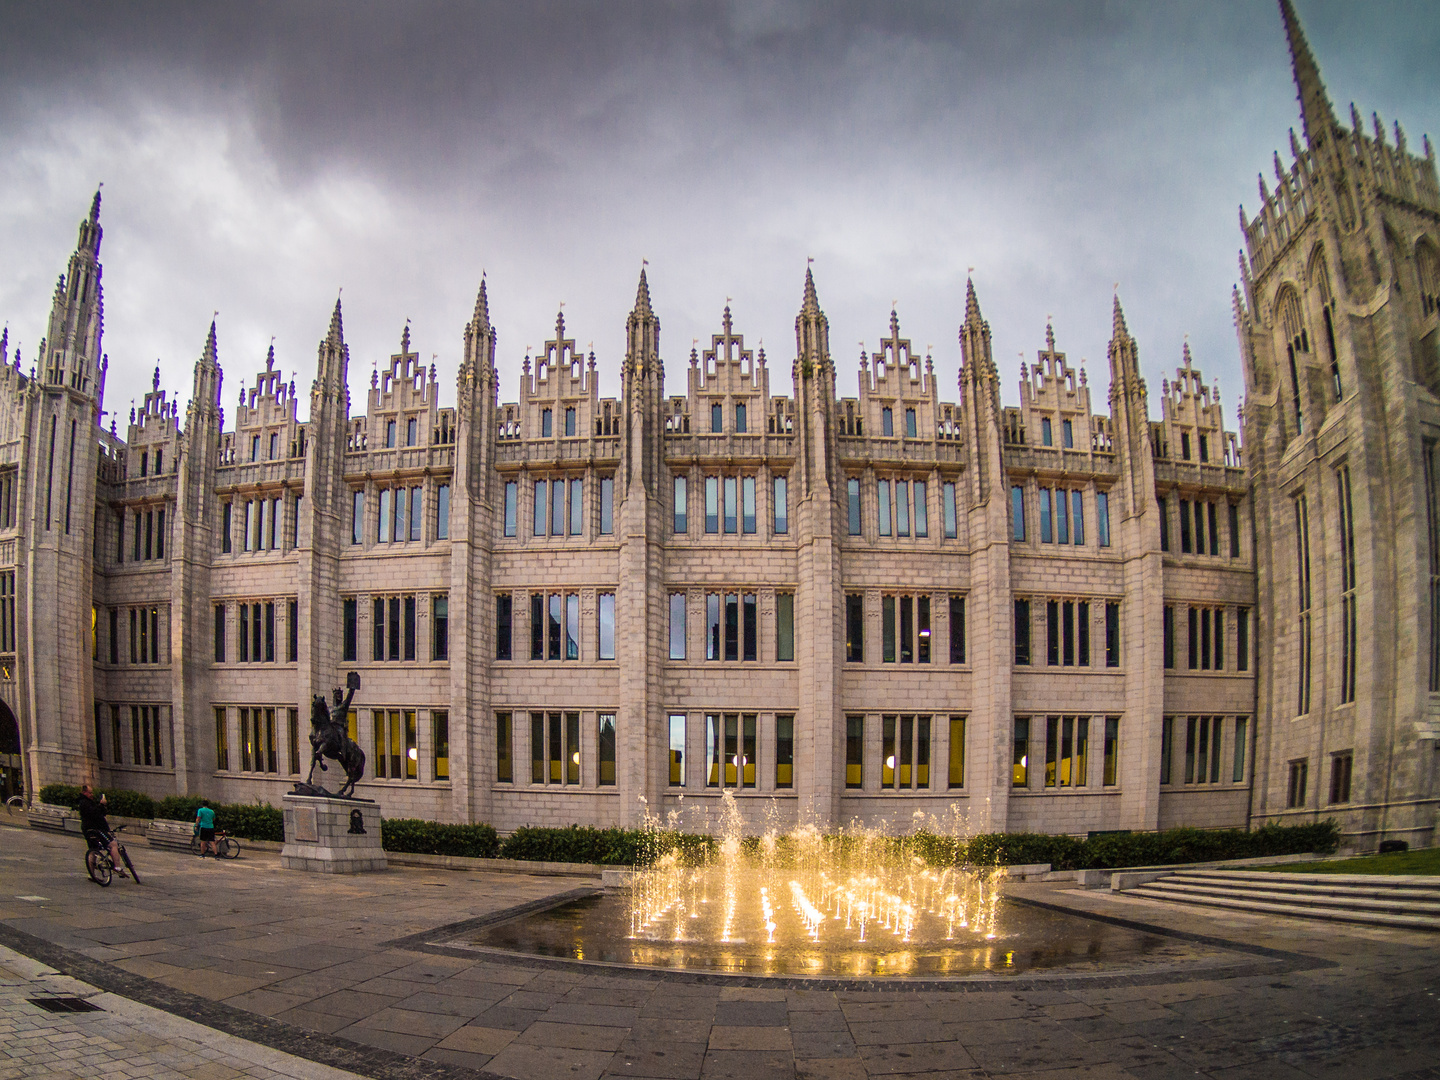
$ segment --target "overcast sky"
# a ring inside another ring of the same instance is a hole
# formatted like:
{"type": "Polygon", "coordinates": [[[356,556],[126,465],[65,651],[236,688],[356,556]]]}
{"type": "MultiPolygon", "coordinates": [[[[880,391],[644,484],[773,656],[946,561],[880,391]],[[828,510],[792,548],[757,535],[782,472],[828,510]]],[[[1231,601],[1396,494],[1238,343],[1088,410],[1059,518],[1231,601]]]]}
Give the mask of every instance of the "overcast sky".
{"type": "MultiPolygon", "coordinates": [[[[342,286],[354,408],[362,412],[373,363],[388,360],[409,317],[415,349],[438,364],[447,405],[482,269],[499,338],[502,400],[516,400],[522,355],[551,336],[562,300],[570,336],[596,350],[603,394],[613,394],[641,261],[647,259],[671,393],[681,392],[693,337],[707,343],[730,296],[737,331],[767,348],[776,393],[786,393],[807,256],[829,321],[841,396],[854,396],[860,341],[872,352],[896,304],[903,334],[933,351],[944,400],[955,400],[966,269],[971,266],[1010,402],[1016,404],[1019,358],[1043,347],[1047,314],[1073,364],[1087,357],[1096,410],[1105,412],[1111,289],[1117,281],[1157,413],[1160,380],[1178,365],[1185,334],[1208,381],[1218,376],[1230,426],[1242,385],[1229,299],[1240,245],[1236,205],[1257,206],[1256,179],[1299,122],[1284,35],[1274,2],[773,3],[19,4],[0,5],[0,316],[30,369],[51,299],[97,182],[104,180],[105,347],[111,358],[106,406],[124,418],[159,362],[163,386],[188,403],[194,363],[216,309],[227,421],[274,335],[277,360],[307,400],[318,345],[342,286]]],[[[1433,2],[1296,0],[1338,114],[1356,104],[1402,122],[1417,152],[1423,132],[1440,135],[1440,25],[1433,2]]]]}

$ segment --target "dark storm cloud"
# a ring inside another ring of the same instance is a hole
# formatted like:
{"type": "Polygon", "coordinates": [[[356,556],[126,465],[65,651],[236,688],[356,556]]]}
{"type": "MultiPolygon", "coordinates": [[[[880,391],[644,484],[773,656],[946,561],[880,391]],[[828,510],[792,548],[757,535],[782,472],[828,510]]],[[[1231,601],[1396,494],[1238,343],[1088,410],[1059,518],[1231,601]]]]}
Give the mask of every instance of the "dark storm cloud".
{"type": "MultiPolygon", "coordinates": [[[[640,258],[648,258],[672,386],[680,382],[691,340],[714,333],[727,295],[751,343],[763,337],[783,393],[806,256],[813,256],[844,394],[853,394],[860,338],[872,348],[897,300],[903,334],[933,347],[944,394],[952,398],[965,273],[973,265],[1011,401],[1018,353],[1040,347],[1048,314],[1073,362],[1086,355],[1101,408],[1111,285],[1117,280],[1154,394],[1189,332],[1197,364],[1221,378],[1231,419],[1240,384],[1229,299],[1239,241],[1235,204],[1256,205],[1255,180],[1297,120],[1283,35],[1274,4],[779,4],[10,5],[0,11],[0,313],[31,356],[54,284],[95,180],[105,179],[108,405],[123,412],[158,358],[166,385],[183,398],[212,311],[218,307],[227,399],[261,360],[272,333],[282,365],[307,384],[336,290],[343,285],[358,410],[369,366],[392,352],[405,319],[449,383],[481,270],[487,270],[501,345],[503,395],[512,399],[522,351],[550,336],[561,300],[571,335],[594,342],[606,391],[611,393],[640,258]]],[[[1340,113],[1352,98],[1419,133],[1438,130],[1433,7],[1422,4],[1311,3],[1299,9],[1340,113]]]]}

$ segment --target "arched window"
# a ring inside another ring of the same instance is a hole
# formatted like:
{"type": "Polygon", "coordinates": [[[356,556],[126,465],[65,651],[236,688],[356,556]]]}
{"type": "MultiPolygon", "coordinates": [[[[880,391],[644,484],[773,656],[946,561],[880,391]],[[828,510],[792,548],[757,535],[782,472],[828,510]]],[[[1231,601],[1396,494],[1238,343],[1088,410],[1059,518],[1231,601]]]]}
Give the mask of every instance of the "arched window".
{"type": "Polygon", "coordinates": [[[1303,314],[1299,295],[1294,288],[1287,286],[1277,300],[1278,317],[1286,343],[1292,394],[1292,401],[1297,434],[1302,433],[1304,424],[1301,402],[1298,354],[1309,352],[1308,334],[1304,326],[1303,314]]]}
{"type": "Polygon", "coordinates": [[[1311,284],[1318,292],[1322,307],[1322,315],[1335,400],[1340,401],[1343,395],[1343,390],[1334,330],[1335,305],[1328,268],[1322,247],[1318,244],[1310,260],[1308,276],[1311,284]]]}
{"type": "Polygon", "coordinates": [[[1440,254],[1429,240],[1422,239],[1416,247],[1416,263],[1420,289],[1423,314],[1428,316],[1440,308],[1440,254]]]}

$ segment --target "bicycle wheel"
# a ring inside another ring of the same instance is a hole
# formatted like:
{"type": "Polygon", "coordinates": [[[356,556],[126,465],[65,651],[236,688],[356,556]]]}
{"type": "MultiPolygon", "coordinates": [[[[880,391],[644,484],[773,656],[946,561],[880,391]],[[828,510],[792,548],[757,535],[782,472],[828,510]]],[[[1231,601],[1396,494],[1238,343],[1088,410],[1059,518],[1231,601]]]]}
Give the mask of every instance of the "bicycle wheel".
{"type": "Polygon", "coordinates": [[[202,843],[197,832],[192,838],[189,849],[192,855],[199,856],[203,852],[202,843]]]}
{"type": "Polygon", "coordinates": [[[88,874],[93,881],[103,887],[107,887],[111,882],[112,876],[110,859],[103,853],[92,849],[86,852],[85,861],[88,874]]]}
{"type": "Polygon", "coordinates": [[[121,857],[127,869],[132,876],[137,885],[141,882],[133,864],[129,858],[128,853],[123,844],[120,848],[121,857]]]}
{"type": "Polygon", "coordinates": [[[216,842],[217,850],[219,855],[224,858],[231,859],[236,859],[240,853],[240,846],[237,841],[230,837],[226,837],[216,842]]]}

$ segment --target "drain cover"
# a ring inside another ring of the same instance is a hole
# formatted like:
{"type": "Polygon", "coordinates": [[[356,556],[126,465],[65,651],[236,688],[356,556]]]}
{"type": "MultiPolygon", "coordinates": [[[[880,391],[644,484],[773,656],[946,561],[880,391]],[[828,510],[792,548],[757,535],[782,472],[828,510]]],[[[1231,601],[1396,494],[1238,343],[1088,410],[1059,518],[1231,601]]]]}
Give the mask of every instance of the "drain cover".
{"type": "Polygon", "coordinates": [[[83,998],[70,996],[71,997],[45,997],[28,999],[30,1003],[48,1012],[55,1013],[81,1013],[97,1011],[103,1011],[100,1007],[83,998]]]}

